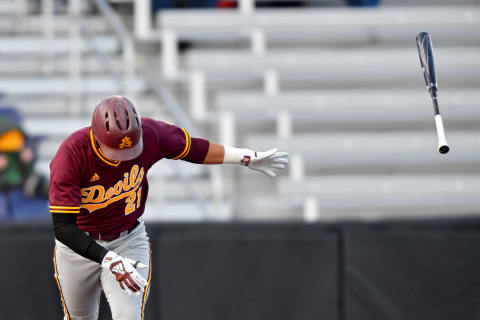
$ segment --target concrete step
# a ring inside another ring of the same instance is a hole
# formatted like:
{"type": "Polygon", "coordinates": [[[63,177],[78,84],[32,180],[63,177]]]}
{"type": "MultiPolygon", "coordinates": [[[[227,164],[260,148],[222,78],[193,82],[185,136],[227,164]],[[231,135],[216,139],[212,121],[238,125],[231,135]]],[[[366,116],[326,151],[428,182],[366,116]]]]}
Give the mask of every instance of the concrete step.
{"type": "MultiPolygon", "coordinates": [[[[72,42],[70,38],[66,36],[60,36],[53,38],[51,42],[48,42],[44,39],[38,36],[28,35],[24,35],[20,36],[0,36],[0,46],[2,55],[11,54],[21,55],[24,54],[30,54],[37,55],[47,51],[54,54],[57,53],[68,53],[72,45],[72,42]]],[[[119,51],[120,46],[119,42],[115,36],[106,35],[104,36],[96,36],[92,39],[102,52],[110,53],[119,51]]],[[[83,52],[92,52],[93,50],[88,44],[85,38],[79,38],[80,42],[79,49],[83,52]]]]}

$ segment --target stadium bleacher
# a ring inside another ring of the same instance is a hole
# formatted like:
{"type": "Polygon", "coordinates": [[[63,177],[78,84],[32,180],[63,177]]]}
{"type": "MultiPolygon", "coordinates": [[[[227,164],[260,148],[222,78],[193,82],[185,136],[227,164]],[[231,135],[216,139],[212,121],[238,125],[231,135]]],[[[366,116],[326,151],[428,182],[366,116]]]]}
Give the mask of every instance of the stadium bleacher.
{"type": "MultiPolygon", "coordinates": [[[[405,194],[412,186],[430,187],[439,184],[446,187],[478,173],[480,150],[477,91],[480,68],[477,59],[479,52],[479,8],[474,1],[452,2],[417,1],[413,4],[386,0],[383,7],[372,9],[318,8],[283,10],[259,9],[250,14],[216,10],[167,10],[157,13],[157,25],[175,35],[177,41],[190,41],[190,49],[179,55],[178,73],[173,78],[185,79],[192,70],[202,74],[207,100],[203,103],[210,112],[230,112],[233,116],[237,136],[243,145],[260,149],[275,145],[280,148],[291,151],[300,162],[300,181],[297,173],[282,179],[276,192],[268,193],[263,185],[257,188],[251,183],[251,196],[243,197],[261,212],[278,212],[281,208],[297,212],[313,197],[319,202],[316,209],[321,211],[320,218],[363,217],[400,217],[409,212],[430,215],[458,212],[473,213],[477,210],[475,187],[469,191],[443,192],[424,194],[425,203],[405,194]],[[445,119],[452,152],[442,159],[436,151],[436,137],[428,93],[424,89],[414,39],[419,31],[430,31],[434,40],[439,81],[441,109],[445,119]],[[346,192],[331,191],[335,196],[329,199],[329,183],[341,189],[349,180],[357,185],[346,192]],[[383,196],[377,186],[389,182],[392,194],[383,196]],[[279,129],[284,123],[284,113],[291,126],[285,130],[279,129]],[[363,190],[372,190],[368,198],[362,197],[363,190]],[[273,73],[273,90],[268,90],[270,78],[273,73]],[[319,189],[307,187],[315,184],[319,189]]],[[[239,213],[248,212],[246,205],[239,205],[239,213]]],[[[252,179],[248,174],[242,172],[242,178],[252,179]]],[[[254,214],[247,213],[248,218],[254,218],[254,214]]],[[[300,218],[291,213],[290,218],[300,218]]]]}
{"type": "MultiPolygon", "coordinates": [[[[317,131],[342,131],[382,129],[431,129],[433,125],[430,116],[432,111],[424,106],[430,103],[428,94],[423,88],[413,89],[365,89],[351,89],[315,90],[281,90],[277,95],[267,95],[263,92],[258,90],[222,90],[215,97],[213,107],[221,110],[234,112],[236,119],[244,119],[261,123],[269,120],[275,120],[280,110],[288,112],[296,130],[301,131],[315,126],[317,131]],[[251,117],[251,113],[255,113],[256,117],[251,117]]],[[[459,88],[457,89],[445,89],[440,92],[442,104],[449,108],[442,108],[442,113],[447,120],[448,129],[476,129],[480,120],[480,110],[478,106],[480,95],[475,88],[459,88]]]]}
{"type": "MultiPolygon", "coordinates": [[[[149,175],[151,182],[150,200],[146,217],[153,220],[254,219],[303,220],[305,208],[314,204],[317,219],[366,218],[388,218],[406,215],[419,216],[478,213],[480,162],[480,61],[480,8],[474,0],[410,1],[384,0],[381,7],[368,9],[328,7],[285,9],[258,9],[249,14],[233,10],[161,10],[156,14],[153,35],[149,41],[163,42],[160,49],[137,38],[136,59],[137,71],[130,87],[142,114],[175,122],[162,100],[152,92],[160,85],[172,90],[203,136],[222,143],[225,126],[237,146],[264,149],[275,146],[293,153],[292,169],[274,181],[239,168],[223,167],[222,194],[217,195],[218,186],[206,168],[181,163],[177,168],[163,162],[149,175]],[[452,151],[443,157],[436,152],[436,135],[430,98],[425,90],[415,45],[415,35],[422,30],[432,32],[438,73],[440,105],[452,151]],[[185,185],[177,170],[184,172],[191,180],[191,187],[208,201],[208,210],[194,202],[192,194],[183,192],[185,185]],[[178,65],[160,66],[159,61],[171,53],[178,65]],[[198,117],[194,106],[188,104],[199,104],[206,109],[207,117],[198,117]],[[175,71],[154,81],[163,70],[175,71]],[[221,124],[224,114],[230,115],[231,122],[221,124]],[[200,75],[196,84],[192,82],[192,74],[200,75]],[[178,50],[178,43],[187,43],[183,50],[178,50]]],[[[82,15],[89,32],[82,35],[81,64],[80,109],[71,108],[70,20],[63,7],[55,15],[54,36],[47,51],[42,33],[42,11],[34,6],[29,8],[21,30],[13,32],[17,14],[12,7],[0,1],[0,91],[26,115],[26,130],[49,137],[41,143],[38,167],[48,173],[48,164],[62,140],[72,131],[88,124],[91,110],[101,98],[122,91],[122,85],[111,73],[111,66],[120,74],[124,69],[122,44],[102,15],[90,7],[83,9],[82,15]],[[99,54],[99,49],[108,58],[109,66],[99,54]],[[92,41],[100,47],[93,49],[92,41]]],[[[126,10],[119,10],[127,21],[136,18],[126,10]]]]}

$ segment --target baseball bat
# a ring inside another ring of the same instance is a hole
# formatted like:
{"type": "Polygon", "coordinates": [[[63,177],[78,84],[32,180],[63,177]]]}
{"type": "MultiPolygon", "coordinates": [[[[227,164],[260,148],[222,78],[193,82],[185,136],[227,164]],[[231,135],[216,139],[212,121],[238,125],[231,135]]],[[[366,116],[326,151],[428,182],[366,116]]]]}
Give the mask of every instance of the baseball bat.
{"type": "Polygon", "coordinates": [[[438,145],[438,151],[442,154],[448,153],[450,148],[446,140],[445,132],[441,115],[439,110],[437,92],[438,90],[436,77],[432,43],[429,32],[420,32],[416,37],[417,47],[425,81],[433,103],[434,111],[439,144],[438,145]]]}

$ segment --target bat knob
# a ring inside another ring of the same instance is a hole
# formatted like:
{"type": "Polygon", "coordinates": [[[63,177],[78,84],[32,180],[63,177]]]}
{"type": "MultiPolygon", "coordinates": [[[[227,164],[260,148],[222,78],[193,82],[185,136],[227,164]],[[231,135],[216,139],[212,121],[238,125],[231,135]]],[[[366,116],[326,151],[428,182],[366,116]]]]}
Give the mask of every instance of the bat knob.
{"type": "Polygon", "coordinates": [[[440,145],[438,149],[439,153],[444,154],[448,153],[449,151],[449,146],[447,145],[440,145]]]}

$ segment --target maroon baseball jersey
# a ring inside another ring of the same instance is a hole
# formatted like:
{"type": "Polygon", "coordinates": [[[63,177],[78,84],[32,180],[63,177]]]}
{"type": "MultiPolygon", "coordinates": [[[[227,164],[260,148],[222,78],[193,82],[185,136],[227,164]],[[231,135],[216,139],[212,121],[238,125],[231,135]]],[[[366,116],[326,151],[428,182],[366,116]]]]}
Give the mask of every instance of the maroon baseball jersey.
{"type": "MultiPolygon", "coordinates": [[[[137,158],[127,161],[112,161],[105,156],[93,139],[93,135],[90,127],[83,128],[75,132],[62,143],[50,165],[50,189],[49,193],[50,209],[51,213],[78,214],[77,224],[80,229],[87,232],[117,233],[129,229],[143,213],[148,193],[147,173],[151,166],[162,158],[177,159],[182,159],[190,152],[191,138],[186,130],[170,124],[148,118],[142,118],[143,151],[137,158]]],[[[128,147],[128,137],[126,137],[124,147],[128,147]]]]}

